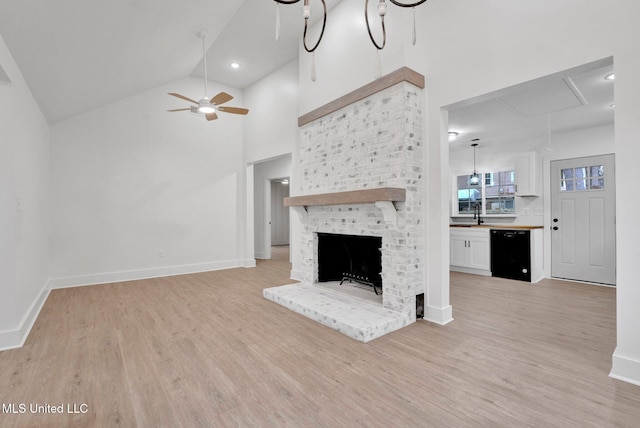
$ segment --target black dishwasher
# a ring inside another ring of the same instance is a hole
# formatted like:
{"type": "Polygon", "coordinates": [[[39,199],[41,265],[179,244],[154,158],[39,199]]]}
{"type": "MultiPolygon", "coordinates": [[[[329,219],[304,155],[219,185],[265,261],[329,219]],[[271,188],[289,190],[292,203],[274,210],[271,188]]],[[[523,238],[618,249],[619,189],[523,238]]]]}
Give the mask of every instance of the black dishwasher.
{"type": "Polygon", "coordinates": [[[531,282],[530,230],[490,229],[491,267],[492,276],[531,282]]]}

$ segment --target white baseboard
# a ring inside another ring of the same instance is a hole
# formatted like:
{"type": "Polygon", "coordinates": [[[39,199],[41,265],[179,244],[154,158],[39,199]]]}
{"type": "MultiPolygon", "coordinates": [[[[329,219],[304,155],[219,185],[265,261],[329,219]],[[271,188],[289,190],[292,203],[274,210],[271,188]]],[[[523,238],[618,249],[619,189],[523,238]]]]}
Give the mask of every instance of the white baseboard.
{"type": "Polygon", "coordinates": [[[450,271],[452,271],[471,274],[485,276],[492,276],[491,272],[492,271],[479,269],[456,266],[451,265],[450,267],[450,271]]]}
{"type": "Polygon", "coordinates": [[[243,263],[243,266],[247,268],[256,267],[256,259],[254,258],[252,259],[245,259],[243,263]]]}
{"type": "Polygon", "coordinates": [[[443,308],[439,308],[428,306],[425,307],[424,320],[432,322],[441,325],[445,325],[452,321],[453,321],[452,312],[452,307],[453,306],[449,305],[443,308]]]}
{"type": "Polygon", "coordinates": [[[615,349],[612,359],[612,368],[609,376],[616,379],[640,386],[640,360],[629,357],[621,354],[617,348],[615,349]]]}
{"type": "Polygon", "coordinates": [[[266,259],[266,255],[265,253],[260,251],[256,251],[255,254],[255,258],[258,259],[266,259]]]}
{"type": "Polygon", "coordinates": [[[15,330],[0,332],[0,351],[18,348],[22,347],[28,336],[42,308],[48,297],[50,290],[49,284],[45,284],[43,288],[21,320],[19,327],[15,330]]]}
{"type": "Polygon", "coordinates": [[[230,260],[226,261],[212,262],[194,264],[127,271],[96,274],[64,277],[51,278],[49,282],[51,289],[56,289],[127,281],[170,276],[211,271],[240,267],[245,266],[242,260],[230,260]]]}

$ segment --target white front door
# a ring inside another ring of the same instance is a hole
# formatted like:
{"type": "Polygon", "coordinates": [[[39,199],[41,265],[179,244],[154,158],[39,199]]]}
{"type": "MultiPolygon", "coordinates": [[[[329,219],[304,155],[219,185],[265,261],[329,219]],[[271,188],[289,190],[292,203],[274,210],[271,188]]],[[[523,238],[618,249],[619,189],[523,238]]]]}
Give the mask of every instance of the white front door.
{"type": "Polygon", "coordinates": [[[552,198],[551,211],[551,252],[551,273],[552,277],[615,285],[616,280],[615,275],[615,192],[614,155],[597,156],[556,161],[551,162],[551,194],[552,198]]]}

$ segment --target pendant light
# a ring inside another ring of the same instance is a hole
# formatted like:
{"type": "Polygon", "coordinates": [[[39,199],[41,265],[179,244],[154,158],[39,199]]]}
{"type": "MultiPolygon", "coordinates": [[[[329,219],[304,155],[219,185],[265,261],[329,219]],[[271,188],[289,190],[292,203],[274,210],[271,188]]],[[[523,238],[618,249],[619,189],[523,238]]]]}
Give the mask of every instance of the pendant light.
{"type": "Polygon", "coordinates": [[[474,167],[473,172],[469,177],[469,185],[474,186],[478,186],[480,183],[480,175],[477,173],[476,168],[476,148],[478,145],[478,143],[474,143],[470,145],[473,147],[474,155],[474,167]]]}

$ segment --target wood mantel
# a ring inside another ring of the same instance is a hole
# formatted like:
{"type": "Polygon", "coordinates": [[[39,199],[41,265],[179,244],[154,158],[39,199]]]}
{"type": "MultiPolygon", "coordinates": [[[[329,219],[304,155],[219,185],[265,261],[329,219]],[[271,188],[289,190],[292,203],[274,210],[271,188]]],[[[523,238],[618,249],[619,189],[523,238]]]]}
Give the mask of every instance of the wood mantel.
{"type": "Polygon", "coordinates": [[[317,119],[327,115],[376,93],[402,82],[407,82],[422,89],[425,87],[425,80],[424,76],[407,67],[401,67],[401,68],[384,76],[349,93],[310,112],[303,115],[298,118],[298,127],[302,126],[312,122],[317,119]]]}
{"type": "Polygon", "coordinates": [[[339,192],[300,196],[296,196],[284,198],[284,206],[308,206],[331,205],[362,204],[373,203],[380,201],[399,202],[406,200],[406,190],[402,188],[394,188],[386,187],[384,188],[378,188],[339,192]]]}
{"type": "Polygon", "coordinates": [[[351,191],[337,192],[311,195],[288,197],[284,199],[284,206],[289,206],[296,212],[304,225],[308,220],[308,213],[305,207],[313,206],[364,204],[371,203],[376,205],[382,212],[385,222],[389,225],[396,227],[404,227],[398,224],[397,212],[393,202],[404,202],[406,199],[406,190],[402,188],[394,188],[386,187],[351,191]]]}

